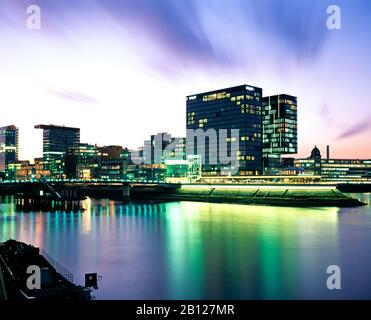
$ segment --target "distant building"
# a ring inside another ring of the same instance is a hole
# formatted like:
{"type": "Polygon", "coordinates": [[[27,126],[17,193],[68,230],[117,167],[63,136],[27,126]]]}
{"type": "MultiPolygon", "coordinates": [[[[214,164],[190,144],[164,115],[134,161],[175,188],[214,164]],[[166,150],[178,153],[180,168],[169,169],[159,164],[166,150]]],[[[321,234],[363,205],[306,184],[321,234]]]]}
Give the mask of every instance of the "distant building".
{"type": "Polygon", "coordinates": [[[341,183],[342,182],[371,182],[371,159],[366,160],[356,159],[329,159],[328,161],[322,158],[321,163],[321,174],[322,180],[341,183]]]}
{"type": "Polygon", "coordinates": [[[311,154],[308,158],[294,159],[294,166],[304,169],[303,174],[310,175],[320,175],[323,182],[334,182],[338,183],[355,182],[371,182],[371,159],[333,159],[329,158],[329,148],[327,148],[327,157],[323,159],[319,149],[315,146],[311,152],[311,154]]]}
{"type": "Polygon", "coordinates": [[[44,159],[42,158],[34,158],[34,164],[36,173],[35,178],[37,179],[41,179],[46,178],[50,176],[50,171],[46,169],[44,163],[44,159]]]}
{"type": "Polygon", "coordinates": [[[129,154],[129,163],[127,175],[128,179],[132,180],[153,181],[163,181],[167,178],[174,178],[176,180],[188,177],[187,176],[188,166],[186,159],[186,138],[182,137],[172,137],[168,132],[163,132],[155,135],[151,135],[150,139],[144,142],[144,147],[136,151],[131,151],[129,154]]]}
{"type": "Polygon", "coordinates": [[[281,157],[281,162],[280,167],[283,168],[294,167],[294,162],[295,158],[293,157],[283,157],[282,159],[281,157]]]}
{"type": "Polygon", "coordinates": [[[33,172],[32,172],[34,168],[27,159],[23,161],[14,161],[10,163],[8,163],[7,168],[7,175],[6,179],[9,180],[31,180],[33,172]]]}
{"type": "Polygon", "coordinates": [[[165,181],[166,176],[167,168],[165,164],[140,164],[142,165],[131,164],[129,167],[127,174],[127,179],[130,180],[144,182],[161,182],[165,181]]]}
{"type": "Polygon", "coordinates": [[[184,137],[171,137],[171,144],[169,144],[164,148],[163,153],[163,161],[165,162],[171,160],[186,160],[186,146],[187,148],[186,142],[186,138],[184,137]]]}
{"type": "Polygon", "coordinates": [[[186,138],[182,137],[171,137],[171,143],[163,152],[163,161],[166,166],[166,181],[171,182],[188,182],[188,163],[186,153],[186,138]]]}
{"type": "Polygon", "coordinates": [[[319,149],[315,146],[312,150],[310,156],[306,158],[296,159],[294,161],[294,166],[297,167],[304,169],[304,173],[308,175],[321,175],[321,154],[319,149]]]}
{"type": "Polygon", "coordinates": [[[68,147],[65,155],[65,170],[66,178],[71,179],[79,179],[88,180],[98,178],[100,161],[100,157],[99,152],[97,146],[84,143],[81,143],[76,146],[68,147]]]}
{"type": "Polygon", "coordinates": [[[18,180],[28,181],[39,180],[50,175],[49,171],[43,169],[42,162],[41,163],[37,157],[34,164],[31,164],[28,160],[12,162],[8,164],[8,175],[7,180],[18,180]]]}
{"type": "Polygon", "coordinates": [[[100,179],[121,180],[127,178],[128,165],[129,159],[129,153],[128,149],[124,148],[121,146],[105,146],[99,148],[100,160],[100,179]]]}
{"type": "Polygon", "coordinates": [[[68,148],[78,146],[80,142],[80,129],[76,128],[52,125],[36,125],[35,128],[43,130],[43,153],[44,163],[45,169],[50,171],[52,178],[65,178],[65,155],[68,148]]]}
{"type": "Polygon", "coordinates": [[[18,161],[19,140],[18,134],[19,132],[17,127],[13,125],[2,127],[0,129],[0,171],[5,172],[5,178],[7,178],[7,166],[9,163],[18,161]]]}
{"type": "Polygon", "coordinates": [[[146,164],[159,164],[163,163],[164,159],[163,157],[163,153],[165,149],[171,142],[171,135],[165,132],[163,133],[159,133],[156,135],[151,135],[150,140],[148,140],[144,141],[143,156],[143,163],[146,164]]]}
{"type": "Polygon", "coordinates": [[[188,151],[187,155],[197,155],[201,156],[202,168],[203,175],[215,176],[224,174],[241,175],[255,175],[261,173],[262,169],[262,146],[261,142],[262,128],[261,108],[262,102],[262,89],[260,88],[248,85],[241,85],[239,86],[186,96],[186,116],[187,130],[196,130],[204,133],[205,145],[204,151],[198,147],[198,141],[201,137],[193,137],[195,141],[191,141],[187,133],[187,144],[195,147],[188,151]],[[211,142],[210,138],[205,139],[205,135],[211,133],[209,129],[216,132],[216,142],[211,142]],[[232,142],[238,142],[238,150],[232,150],[232,142]],[[221,137],[222,129],[227,130],[227,138],[221,137]],[[240,130],[237,137],[232,134],[232,130],[240,130]],[[223,159],[224,155],[230,158],[231,162],[227,163],[227,158],[223,159]]]}
{"type": "Polygon", "coordinates": [[[271,174],[276,173],[281,166],[281,156],[287,154],[297,154],[297,97],[292,96],[285,94],[263,97],[262,102],[262,130],[263,134],[262,141],[263,163],[264,173],[271,174]]]}

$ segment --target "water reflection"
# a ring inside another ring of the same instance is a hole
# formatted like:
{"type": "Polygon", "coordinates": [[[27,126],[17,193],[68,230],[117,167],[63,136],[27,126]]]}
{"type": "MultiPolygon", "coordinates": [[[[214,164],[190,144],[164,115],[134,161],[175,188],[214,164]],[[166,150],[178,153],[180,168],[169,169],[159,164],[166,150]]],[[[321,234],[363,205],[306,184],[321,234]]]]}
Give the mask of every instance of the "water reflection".
{"type": "MultiPolygon", "coordinates": [[[[103,276],[96,298],[111,299],[182,299],[223,298],[240,299],[370,298],[368,271],[371,266],[370,252],[371,222],[370,207],[350,209],[324,208],[293,208],[215,204],[184,202],[149,204],[128,204],[107,200],[86,200],[83,204],[84,210],[76,212],[57,211],[53,212],[17,212],[12,197],[6,197],[0,205],[0,230],[2,234],[46,249],[54,258],[73,272],[77,281],[83,282],[83,274],[87,272],[97,272],[103,276]],[[332,264],[339,264],[343,271],[343,290],[336,292],[326,290],[326,267],[332,264]]],[[[371,195],[361,195],[369,200],[371,195]]]]}

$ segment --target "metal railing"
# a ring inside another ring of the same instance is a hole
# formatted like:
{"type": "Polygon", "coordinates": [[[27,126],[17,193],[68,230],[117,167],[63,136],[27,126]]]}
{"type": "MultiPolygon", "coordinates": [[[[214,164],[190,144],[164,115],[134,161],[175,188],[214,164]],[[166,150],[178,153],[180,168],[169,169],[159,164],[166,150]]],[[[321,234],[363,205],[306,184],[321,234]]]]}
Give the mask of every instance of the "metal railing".
{"type": "Polygon", "coordinates": [[[41,248],[40,249],[40,254],[53,266],[56,271],[60,274],[67,280],[72,283],[74,283],[73,280],[73,274],[66,268],[60,264],[47,253],[45,249],[41,248]]]}

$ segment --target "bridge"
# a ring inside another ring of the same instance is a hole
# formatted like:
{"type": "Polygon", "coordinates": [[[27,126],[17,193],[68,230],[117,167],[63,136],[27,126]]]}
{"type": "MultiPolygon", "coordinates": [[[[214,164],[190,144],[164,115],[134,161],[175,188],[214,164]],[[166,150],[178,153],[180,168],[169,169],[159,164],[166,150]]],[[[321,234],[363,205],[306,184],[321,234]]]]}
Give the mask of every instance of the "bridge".
{"type": "Polygon", "coordinates": [[[106,198],[121,200],[137,199],[148,195],[170,193],[179,188],[180,184],[170,184],[162,182],[141,182],[122,180],[93,180],[89,181],[75,180],[46,180],[44,181],[4,181],[0,182],[0,195],[14,195],[18,201],[25,201],[35,203],[54,201],[60,202],[69,201],[80,201],[87,197],[106,198]]]}

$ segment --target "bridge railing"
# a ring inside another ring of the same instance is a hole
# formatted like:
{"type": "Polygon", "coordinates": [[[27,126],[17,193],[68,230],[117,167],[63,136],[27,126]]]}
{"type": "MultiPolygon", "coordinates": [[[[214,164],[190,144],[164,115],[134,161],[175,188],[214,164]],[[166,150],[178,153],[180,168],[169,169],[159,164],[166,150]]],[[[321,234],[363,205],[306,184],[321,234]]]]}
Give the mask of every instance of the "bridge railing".
{"type": "Polygon", "coordinates": [[[31,183],[29,182],[36,183],[40,182],[53,183],[140,183],[147,184],[145,183],[154,184],[152,183],[159,184],[170,184],[166,182],[159,180],[155,180],[135,179],[45,179],[41,180],[0,180],[0,184],[27,183],[31,183]]]}

